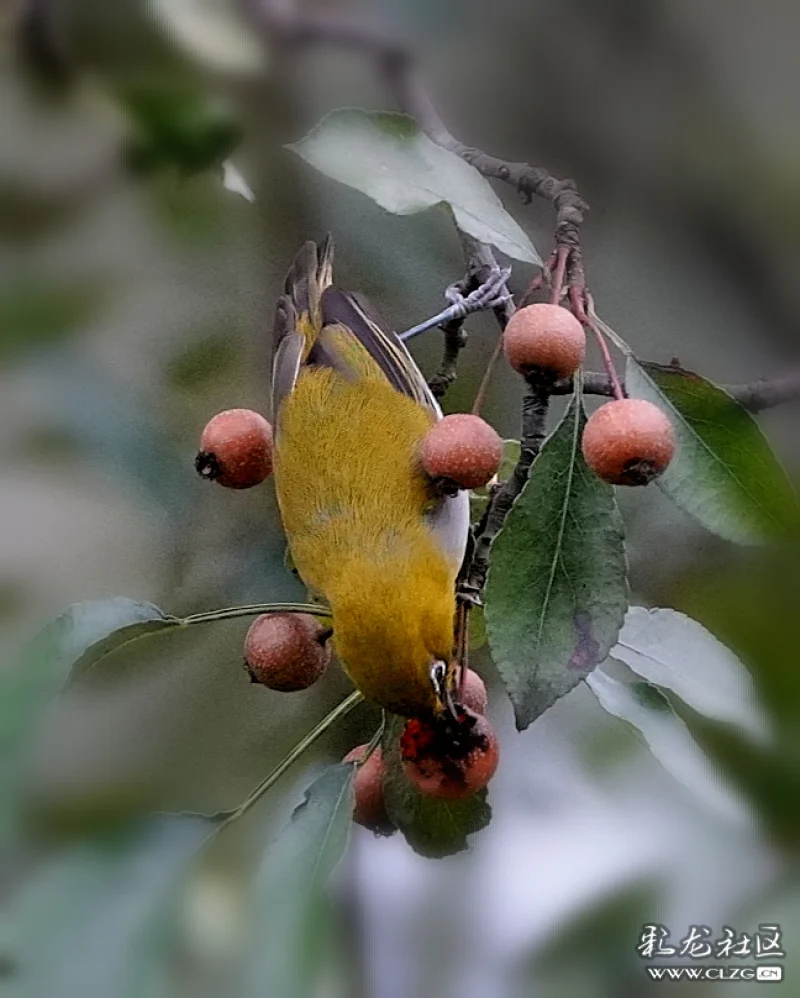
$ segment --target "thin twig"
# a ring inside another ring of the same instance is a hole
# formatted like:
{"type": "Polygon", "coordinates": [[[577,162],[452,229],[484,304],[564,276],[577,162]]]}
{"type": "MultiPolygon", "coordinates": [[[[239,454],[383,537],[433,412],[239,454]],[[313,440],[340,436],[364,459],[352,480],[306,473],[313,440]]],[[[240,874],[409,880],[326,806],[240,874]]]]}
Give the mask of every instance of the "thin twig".
{"type": "Polygon", "coordinates": [[[349,20],[344,17],[297,10],[292,3],[277,3],[273,0],[244,0],[258,26],[287,44],[329,43],[353,49],[375,58],[400,107],[414,117],[424,132],[437,144],[455,153],[485,176],[514,186],[528,203],[534,196],[548,200],[556,210],[556,246],[565,246],[571,251],[580,247],[580,228],[588,208],[572,180],[555,178],[545,169],[522,162],[507,161],[461,142],[448,130],[428,96],[415,69],[411,54],[403,44],[364,22],[349,20]]]}
{"type": "Polygon", "coordinates": [[[478,595],[482,590],[489,564],[489,554],[492,542],[500,531],[515,500],[526,484],[532,463],[540,450],[546,434],[546,424],[550,392],[549,387],[530,380],[522,405],[521,449],[520,457],[510,477],[494,492],[482,524],[482,528],[475,540],[475,546],[470,569],[467,575],[465,590],[470,594],[478,595]]]}
{"type": "MultiPolygon", "coordinates": [[[[530,285],[522,304],[554,273],[554,300],[559,300],[564,282],[575,314],[585,323],[587,301],[592,310],[584,273],[580,234],[587,206],[572,180],[555,178],[542,168],[504,160],[462,143],[446,127],[421,82],[407,47],[368,25],[340,17],[297,10],[291,0],[281,4],[273,0],[243,0],[264,34],[286,46],[313,43],[330,43],[355,49],[372,58],[400,109],[413,117],[430,140],[461,157],[486,177],[513,185],[527,202],[535,196],[549,200],[556,211],[555,253],[530,285]]],[[[566,382],[545,387],[530,384],[523,403],[522,452],[514,474],[494,493],[476,540],[472,565],[466,576],[466,594],[479,595],[488,569],[489,550],[526,478],[544,437],[549,395],[566,391],[566,382]]],[[[794,378],[739,387],[740,400],[754,412],[800,395],[800,383],[794,378]]],[[[468,273],[483,279],[497,264],[491,248],[461,233],[468,273]]],[[[607,375],[588,375],[582,389],[586,394],[621,395],[623,389],[614,369],[603,337],[594,326],[606,359],[607,375]]],[[[460,344],[451,330],[452,342],[446,343],[442,371],[434,382],[442,395],[455,377],[460,344]]],[[[498,343],[485,374],[474,409],[480,409],[499,351],[498,343]]],[[[510,300],[494,312],[503,330],[515,308],[510,300]]]]}
{"type": "Polygon", "coordinates": [[[584,321],[594,335],[601,353],[606,374],[614,398],[620,400],[624,398],[624,395],[617,372],[606,341],[605,337],[596,322],[590,317],[584,317],[584,321]]]}
{"type": "Polygon", "coordinates": [[[551,295],[551,304],[559,304],[561,298],[569,252],[568,248],[564,246],[559,246],[556,252],[556,260],[553,275],[553,279],[551,295]]]}
{"type": "Polygon", "coordinates": [[[180,619],[179,623],[183,626],[214,622],[224,620],[270,613],[304,613],[316,616],[331,617],[331,610],[321,604],[289,603],[269,603],[267,604],[253,604],[226,608],[193,614],[180,619]]]}
{"type": "MultiPolygon", "coordinates": [[[[271,39],[280,43],[282,49],[290,45],[332,44],[356,50],[373,59],[400,109],[412,116],[432,141],[462,158],[487,178],[499,180],[514,186],[527,203],[535,196],[548,200],[556,210],[555,245],[567,249],[567,276],[570,286],[576,278],[583,284],[580,245],[580,230],[588,207],[571,179],[557,179],[544,169],[522,162],[507,161],[461,142],[447,128],[429,97],[418,74],[411,54],[406,46],[365,22],[349,20],[339,15],[328,15],[297,9],[293,2],[278,3],[274,0],[242,0],[257,26],[271,39]]],[[[486,252],[496,267],[491,250],[486,252]]]]}
{"type": "Polygon", "coordinates": [[[489,386],[494,370],[502,352],[502,335],[498,337],[495,347],[486,367],[475,398],[471,411],[475,415],[480,415],[486,400],[489,386]]]}
{"type": "Polygon", "coordinates": [[[261,798],[305,751],[335,723],[353,710],[365,697],[358,691],[354,691],[334,709],[299,742],[291,750],[262,782],[258,784],[242,803],[227,816],[220,826],[220,830],[238,820],[258,802],[261,798]]]}
{"type": "Polygon", "coordinates": [[[458,362],[461,351],[466,346],[468,335],[464,327],[464,319],[445,324],[442,328],[444,341],[442,361],[438,370],[428,383],[430,389],[436,400],[441,400],[456,379],[458,362]]]}
{"type": "MultiPolygon", "coordinates": [[[[794,401],[800,400],[800,372],[773,379],[760,379],[750,383],[720,386],[746,409],[752,413],[758,413],[794,401]]],[[[602,372],[586,372],[583,376],[583,395],[607,397],[614,398],[614,389],[606,374],[602,372]]],[[[551,394],[560,396],[571,395],[574,391],[573,379],[564,379],[555,383],[551,389],[551,394]]],[[[692,374],[674,364],[676,371],[690,375],[692,374]]],[[[625,395],[624,380],[620,380],[620,387],[625,395]]]]}

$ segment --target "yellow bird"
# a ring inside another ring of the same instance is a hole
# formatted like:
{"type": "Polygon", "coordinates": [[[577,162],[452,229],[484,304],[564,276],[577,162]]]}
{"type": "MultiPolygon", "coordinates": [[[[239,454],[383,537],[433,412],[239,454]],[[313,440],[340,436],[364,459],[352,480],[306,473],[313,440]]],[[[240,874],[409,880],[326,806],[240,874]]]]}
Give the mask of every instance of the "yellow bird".
{"type": "Polygon", "coordinates": [[[396,713],[414,717],[442,712],[452,674],[456,577],[464,555],[469,529],[468,494],[443,497],[435,493],[417,461],[420,443],[441,412],[422,375],[401,340],[381,323],[361,298],[332,285],[332,244],[329,238],[319,247],[309,241],[294,260],[276,309],[272,385],[275,432],[274,476],[280,511],[295,566],[308,587],[323,597],[331,608],[334,647],[350,677],[367,698],[396,713]]]}

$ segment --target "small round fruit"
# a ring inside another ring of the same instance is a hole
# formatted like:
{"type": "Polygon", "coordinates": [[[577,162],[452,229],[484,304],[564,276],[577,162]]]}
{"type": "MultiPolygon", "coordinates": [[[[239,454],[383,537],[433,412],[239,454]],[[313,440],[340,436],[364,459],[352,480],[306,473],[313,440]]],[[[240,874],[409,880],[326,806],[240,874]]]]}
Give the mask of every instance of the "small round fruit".
{"type": "Polygon", "coordinates": [[[232,489],[246,489],[261,483],[271,474],[273,465],[273,437],[271,424],[257,412],[246,409],[231,409],[219,413],[212,418],[202,433],[199,452],[195,462],[196,471],[202,477],[232,489]]]}
{"type": "MultiPolygon", "coordinates": [[[[392,831],[393,827],[386,812],[382,784],[385,771],[385,766],[380,747],[378,746],[356,771],[354,781],[355,805],[353,819],[356,823],[378,834],[386,834],[392,831]]],[[[343,762],[361,762],[368,748],[368,744],[363,744],[353,749],[344,757],[343,762]]]]}
{"type": "Polygon", "coordinates": [[[524,375],[537,375],[550,381],[572,376],[585,359],[586,339],[582,325],[572,313],[557,304],[538,303],[523,307],[513,314],[503,334],[503,348],[508,361],[515,370],[524,375]]]}
{"type": "Polygon", "coordinates": [[[331,632],[322,626],[315,617],[309,614],[287,612],[261,615],[253,623],[247,633],[244,647],[245,663],[252,680],[277,691],[290,692],[308,688],[321,676],[330,661],[331,653],[328,641],[331,632]]]}
{"type": "Polygon", "coordinates": [[[484,715],[488,705],[488,699],[486,687],[481,677],[474,670],[468,669],[462,690],[458,692],[457,699],[460,704],[479,715],[484,715]]]}
{"type": "Polygon", "coordinates": [[[423,794],[446,799],[459,799],[469,796],[485,787],[496,771],[499,759],[499,745],[495,734],[487,719],[464,709],[459,714],[458,722],[441,720],[427,721],[415,718],[408,721],[401,737],[401,754],[405,775],[423,794]]]}
{"type": "Polygon", "coordinates": [[[639,399],[621,399],[604,404],[591,415],[585,427],[582,440],[582,451],[587,464],[600,478],[614,485],[641,486],[649,483],[664,472],[674,455],[676,444],[674,430],[668,417],[657,407],[648,401],[639,399]]]}
{"type": "Polygon", "coordinates": [[[486,485],[496,474],[503,456],[503,441],[493,428],[478,416],[469,414],[453,414],[444,417],[433,426],[422,443],[420,458],[423,469],[432,478],[462,489],[474,489],[486,485]]]}

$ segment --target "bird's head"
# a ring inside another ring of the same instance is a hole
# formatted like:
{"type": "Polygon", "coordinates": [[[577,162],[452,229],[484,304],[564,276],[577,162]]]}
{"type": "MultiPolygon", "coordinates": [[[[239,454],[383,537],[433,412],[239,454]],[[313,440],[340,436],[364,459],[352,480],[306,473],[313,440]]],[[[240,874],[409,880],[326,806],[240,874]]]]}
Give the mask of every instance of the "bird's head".
{"type": "Polygon", "coordinates": [[[445,707],[447,667],[453,652],[455,604],[453,575],[444,559],[423,552],[418,559],[406,557],[393,563],[377,564],[369,562],[350,567],[331,596],[335,648],[349,675],[367,698],[396,713],[412,716],[440,713],[445,707]]]}

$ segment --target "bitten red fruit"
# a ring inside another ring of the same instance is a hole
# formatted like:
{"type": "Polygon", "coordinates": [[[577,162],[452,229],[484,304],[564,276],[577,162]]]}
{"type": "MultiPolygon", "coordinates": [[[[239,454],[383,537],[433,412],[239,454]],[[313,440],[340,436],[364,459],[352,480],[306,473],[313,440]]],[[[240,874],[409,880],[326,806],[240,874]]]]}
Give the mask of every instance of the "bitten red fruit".
{"type": "Polygon", "coordinates": [[[674,431],[669,419],[660,409],[648,401],[639,399],[621,399],[604,404],[591,415],[585,427],[582,440],[582,451],[587,464],[600,478],[612,484],[634,486],[646,485],[664,472],[674,455],[676,443],[674,431]]]}
{"type": "Polygon", "coordinates": [[[539,375],[543,378],[554,380],[571,376],[583,362],[586,348],[586,338],[582,325],[574,315],[566,309],[554,304],[536,303],[520,309],[510,318],[503,335],[503,348],[508,361],[515,370],[524,375],[539,375]]]}
{"type": "MultiPolygon", "coordinates": [[[[386,811],[383,794],[382,783],[385,771],[385,766],[380,747],[377,747],[355,773],[354,784],[355,805],[353,820],[358,824],[374,832],[381,834],[391,833],[393,828],[386,811]]],[[[368,748],[368,744],[363,744],[351,750],[344,758],[343,762],[361,762],[368,748]]]]}
{"type": "Polygon", "coordinates": [[[503,456],[503,441],[493,428],[478,416],[469,414],[452,414],[443,418],[432,427],[422,443],[420,458],[423,469],[432,479],[439,480],[463,489],[472,489],[486,485],[497,472],[503,456]]]}
{"type": "Polygon", "coordinates": [[[488,699],[486,687],[482,679],[474,670],[468,669],[465,679],[464,685],[457,698],[460,704],[479,715],[484,715],[488,705],[488,699]]]}
{"type": "Polygon", "coordinates": [[[401,754],[405,774],[424,794],[445,799],[458,799],[466,797],[484,788],[496,771],[499,759],[499,748],[496,736],[489,722],[483,717],[468,710],[461,710],[457,721],[447,720],[428,721],[415,718],[408,721],[401,737],[401,754]]]}
{"type": "Polygon", "coordinates": [[[331,653],[327,640],[330,634],[312,615],[300,613],[261,614],[253,623],[247,633],[244,647],[245,663],[252,680],[277,691],[290,692],[308,688],[321,676],[330,661],[331,653]]]}
{"type": "Polygon", "coordinates": [[[234,489],[246,489],[261,483],[271,474],[273,465],[273,437],[271,424],[257,412],[246,409],[231,409],[219,413],[210,420],[202,433],[199,452],[195,461],[196,470],[201,477],[234,489]]]}

